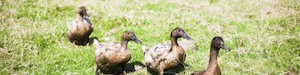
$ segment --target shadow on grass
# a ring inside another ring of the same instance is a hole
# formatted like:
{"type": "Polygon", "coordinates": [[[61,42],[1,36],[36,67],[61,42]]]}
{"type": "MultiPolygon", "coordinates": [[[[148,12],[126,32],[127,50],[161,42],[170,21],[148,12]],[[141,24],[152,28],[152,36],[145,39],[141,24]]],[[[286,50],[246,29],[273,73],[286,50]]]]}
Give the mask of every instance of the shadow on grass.
{"type": "Polygon", "coordinates": [[[139,61],[134,61],[136,62],[132,62],[125,65],[125,72],[128,73],[132,72],[137,71],[137,68],[136,70],[135,65],[140,66],[145,66],[139,61]]]}
{"type": "MultiPolygon", "coordinates": [[[[186,66],[190,66],[186,64],[183,65],[183,64],[179,64],[179,65],[170,69],[166,70],[165,69],[164,75],[176,75],[174,74],[179,73],[185,70],[185,69],[184,65],[186,66]]],[[[152,75],[159,75],[159,73],[152,69],[148,67],[147,66],[147,71],[152,75]]]]}
{"type": "Polygon", "coordinates": [[[94,41],[94,39],[98,40],[98,38],[96,37],[93,37],[89,38],[88,44],[89,46],[93,45],[94,41]]]}
{"type": "MultiPolygon", "coordinates": [[[[122,70],[122,67],[120,67],[116,70],[112,71],[114,70],[107,71],[109,70],[101,70],[100,68],[100,72],[104,74],[106,74],[113,75],[111,74],[116,75],[122,75],[128,73],[137,71],[137,68],[136,70],[135,65],[139,66],[143,66],[143,64],[139,61],[134,61],[136,62],[132,62],[125,65],[124,70],[122,70]]],[[[95,74],[97,75],[97,73],[95,74]]]]}
{"type": "MultiPolygon", "coordinates": [[[[96,37],[93,37],[89,38],[87,43],[83,44],[77,44],[73,43],[74,45],[79,46],[86,46],[89,45],[87,46],[93,45],[94,41],[94,39],[98,39],[97,40],[99,39],[96,37]]],[[[72,41],[71,42],[72,44],[72,41]]]]}

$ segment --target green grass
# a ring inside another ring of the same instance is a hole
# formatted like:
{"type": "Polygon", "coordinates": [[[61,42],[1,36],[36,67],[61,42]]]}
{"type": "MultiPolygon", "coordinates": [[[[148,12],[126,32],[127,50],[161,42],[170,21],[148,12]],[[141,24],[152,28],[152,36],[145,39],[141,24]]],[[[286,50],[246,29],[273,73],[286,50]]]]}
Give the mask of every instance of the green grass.
{"type": "MultiPolygon", "coordinates": [[[[219,58],[219,64],[223,74],[227,75],[236,74],[244,75],[253,74],[293,74],[298,75],[300,70],[300,5],[298,0],[277,0],[273,1],[265,0],[260,1],[246,0],[245,1],[233,0],[226,1],[222,0],[186,1],[153,1],[125,0],[85,1],[81,2],[77,1],[61,1],[57,0],[47,1],[23,0],[19,1],[9,0],[0,0],[0,55],[0,75],[13,74],[80,74],[94,74],[96,66],[94,60],[93,46],[88,47],[84,46],[75,46],[70,43],[67,38],[67,25],[71,20],[75,18],[77,6],[85,5],[95,28],[94,31],[90,37],[96,37],[102,42],[119,42],[121,34],[127,30],[134,31],[137,37],[146,45],[150,47],[158,43],[169,40],[170,31],[176,27],[180,27],[184,29],[187,34],[192,37],[198,46],[199,51],[187,51],[187,57],[185,63],[191,65],[179,73],[186,75],[199,70],[205,70],[207,66],[209,58],[209,47],[211,39],[215,36],[222,36],[228,46],[233,49],[229,52],[220,49],[219,58]],[[104,41],[105,36],[109,38],[109,41],[104,41]]],[[[132,53],[132,58],[129,63],[143,61],[143,54],[141,49],[141,45],[130,42],[129,47],[132,53]]],[[[150,74],[145,70],[140,70],[128,74],[150,74]]]]}

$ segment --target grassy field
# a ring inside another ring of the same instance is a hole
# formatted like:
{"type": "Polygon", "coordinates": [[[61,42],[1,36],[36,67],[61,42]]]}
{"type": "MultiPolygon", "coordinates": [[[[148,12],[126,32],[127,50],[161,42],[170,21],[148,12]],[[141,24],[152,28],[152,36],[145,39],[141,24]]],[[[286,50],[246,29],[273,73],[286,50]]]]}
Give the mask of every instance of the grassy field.
{"type": "MultiPolygon", "coordinates": [[[[84,46],[76,46],[71,44],[67,38],[67,24],[75,18],[77,7],[82,6],[86,6],[88,14],[95,27],[94,31],[90,37],[96,37],[102,42],[119,42],[121,34],[127,30],[134,31],[136,35],[143,43],[149,47],[153,46],[164,41],[169,41],[170,31],[176,27],[181,27],[196,43],[198,50],[196,51],[191,50],[187,51],[187,57],[185,63],[189,65],[182,71],[178,74],[186,75],[199,70],[205,70],[207,66],[209,58],[209,49],[211,39],[215,36],[222,36],[228,46],[233,49],[229,52],[220,49],[218,61],[223,74],[228,75],[269,74],[289,74],[300,75],[300,0],[220,0],[182,1],[178,0],[170,1],[161,1],[157,0],[151,1],[127,0],[107,0],[103,1],[93,0],[80,2],[80,1],[67,0],[63,1],[57,0],[46,1],[26,0],[0,0],[0,75],[15,74],[35,74],[39,75],[44,74],[50,75],[55,74],[76,74],[83,75],[87,74],[91,75],[95,73],[96,66],[94,60],[93,46],[88,47],[84,46]]],[[[142,45],[130,42],[129,47],[132,53],[132,60],[128,63],[140,62],[143,60],[142,45]]],[[[149,74],[145,69],[141,69],[134,72],[127,73],[136,75],[149,74]]]]}

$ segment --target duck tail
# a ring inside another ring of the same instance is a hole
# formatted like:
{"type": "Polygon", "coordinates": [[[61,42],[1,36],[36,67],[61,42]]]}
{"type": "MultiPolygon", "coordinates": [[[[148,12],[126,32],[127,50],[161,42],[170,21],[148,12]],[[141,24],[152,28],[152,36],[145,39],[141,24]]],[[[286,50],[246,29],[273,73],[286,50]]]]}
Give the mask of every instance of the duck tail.
{"type": "Polygon", "coordinates": [[[95,50],[99,48],[100,47],[99,44],[100,44],[98,40],[96,39],[93,40],[94,46],[94,48],[95,50]]]}
{"type": "Polygon", "coordinates": [[[142,48],[143,52],[148,52],[150,50],[144,45],[142,45],[142,48]]]}

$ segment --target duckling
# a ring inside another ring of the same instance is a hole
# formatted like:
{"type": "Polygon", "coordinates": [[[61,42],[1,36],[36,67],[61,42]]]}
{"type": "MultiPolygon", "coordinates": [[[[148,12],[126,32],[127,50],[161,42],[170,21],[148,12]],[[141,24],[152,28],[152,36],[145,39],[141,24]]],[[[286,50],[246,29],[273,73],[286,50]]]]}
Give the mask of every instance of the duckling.
{"type": "Polygon", "coordinates": [[[96,75],[99,75],[99,69],[101,72],[112,73],[116,74],[120,69],[121,67],[123,71],[125,67],[125,64],[131,59],[131,55],[130,51],[127,47],[127,45],[129,41],[133,41],[137,43],[141,43],[141,41],[135,36],[134,32],[129,31],[125,31],[122,36],[121,39],[121,44],[110,43],[100,44],[95,38],[94,41],[94,46],[95,58],[94,58],[97,65],[96,71],[96,75]]]}
{"type": "Polygon", "coordinates": [[[221,75],[221,71],[219,65],[218,67],[218,63],[217,59],[218,53],[220,48],[230,51],[230,48],[225,45],[223,40],[222,37],[217,36],[213,38],[211,42],[210,54],[210,58],[207,70],[205,71],[199,71],[191,74],[194,75],[221,75]]]}
{"type": "Polygon", "coordinates": [[[89,15],[87,14],[86,9],[84,6],[82,6],[78,8],[77,16],[68,26],[68,37],[69,41],[73,43],[73,44],[80,45],[86,45],[88,42],[90,34],[93,32],[93,25],[89,19],[88,18],[89,15]]]}
{"type": "Polygon", "coordinates": [[[185,33],[183,29],[179,28],[174,28],[176,29],[172,30],[170,37],[171,41],[171,46],[169,45],[162,45],[160,44],[155,46],[155,47],[148,49],[144,46],[141,48],[143,48],[144,56],[144,65],[145,65],[150,68],[156,71],[161,75],[165,74],[164,73],[164,70],[167,70],[171,68],[176,67],[181,64],[182,64],[185,59],[185,52],[183,48],[177,43],[177,39],[180,38],[184,38],[190,40],[192,39],[185,33]]]}

